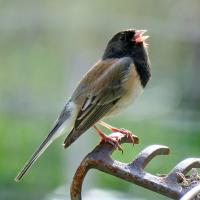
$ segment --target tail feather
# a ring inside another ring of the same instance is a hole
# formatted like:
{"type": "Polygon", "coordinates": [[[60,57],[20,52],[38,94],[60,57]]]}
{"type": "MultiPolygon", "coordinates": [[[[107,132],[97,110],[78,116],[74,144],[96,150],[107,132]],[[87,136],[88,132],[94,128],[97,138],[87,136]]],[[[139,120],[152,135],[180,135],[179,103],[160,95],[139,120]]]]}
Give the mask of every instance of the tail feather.
{"type": "Polygon", "coordinates": [[[48,135],[36,150],[31,157],[26,163],[19,173],[18,174],[14,180],[18,182],[22,178],[31,167],[38,158],[56,138],[60,136],[66,129],[70,128],[73,121],[73,119],[72,117],[75,106],[71,100],[69,100],[66,104],[60,115],[56,121],[55,125],[54,126],[48,135]]]}
{"type": "Polygon", "coordinates": [[[31,157],[24,166],[18,174],[15,179],[16,182],[20,181],[20,180],[30,168],[37,159],[46,149],[52,142],[56,132],[57,132],[61,125],[62,124],[57,123],[44,140],[33,154],[31,157]]]}

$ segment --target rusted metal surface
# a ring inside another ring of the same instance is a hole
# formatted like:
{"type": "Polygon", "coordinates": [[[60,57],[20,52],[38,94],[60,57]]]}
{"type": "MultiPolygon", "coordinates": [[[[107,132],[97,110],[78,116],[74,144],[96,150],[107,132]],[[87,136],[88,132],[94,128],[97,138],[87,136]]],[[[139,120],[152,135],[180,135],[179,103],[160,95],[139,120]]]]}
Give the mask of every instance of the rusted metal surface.
{"type": "MultiPolygon", "coordinates": [[[[123,163],[112,159],[111,155],[115,148],[112,144],[104,142],[95,147],[95,149],[85,157],[79,166],[74,176],[73,181],[71,187],[71,200],[81,200],[81,191],[84,178],[87,173],[90,169],[94,168],[127,181],[156,192],[164,195],[170,198],[175,199],[179,199],[185,195],[188,191],[197,186],[200,182],[200,180],[190,181],[190,185],[182,184],[183,180],[187,182],[186,174],[193,168],[200,168],[200,158],[189,158],[184,160],[175,166],[170,173],[163,176],[156,176],[144,171],[144,169],[149,162],[157,155],[165,155],[169,154],[169,148],[165,146],[159,145],[152,145],[146,148],[130,163],[123,163]]],[[[119,144],[126,143],[130,143],[132,142],[130,138],[128,138],[120,133],[113,133],[112,136],[116,135],[121,138],[119,144]]],[[[138,143],[138,138],[134,138],[136,143],[138,143]]],[[[188,199],[182,199],[185,200],[190,200],[188,199]]]]}
{"type": "Polygon", "coordinates": [[[185,194],[180,200],[199,200],[200,198],[200,184],[198,184],[198,185],[194,187],[185,194]]]}

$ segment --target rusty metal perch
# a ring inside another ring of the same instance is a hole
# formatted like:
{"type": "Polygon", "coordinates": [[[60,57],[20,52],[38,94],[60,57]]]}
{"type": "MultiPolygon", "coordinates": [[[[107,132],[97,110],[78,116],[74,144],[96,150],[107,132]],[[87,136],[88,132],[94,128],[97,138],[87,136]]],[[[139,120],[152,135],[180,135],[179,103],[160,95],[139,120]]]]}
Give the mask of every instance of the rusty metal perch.
{"type": "MultiPolygon", "coordinates": [[[[167,174],[163,176],[156,176],[144,171],[144,169],[149,162],[157,155],[166,155],[170,152],[168,147],[160,145],[153,145],[149,146],[142,151],[131,163],[126,164],[112,159],[111,155],[115,148],[112,144],[108,143],[102,142],[90,153],[85,157],[79,166],[74,176],[73,181],[71,187],[71,200],[81,200],[81,193],[83,180],[87,173],[90,169],[94,168],[127,181],[161,194],[170,198],[175,199],[187,200],[196,199],[200,199],[200,178],[190,182],[190,184],[182,184],[183,182],[187,182],[188,178],[185,175],[193,168],[200,168],[200,158],[188,158],[179,163],[167,174]]],[[[119,144],[126,143],[130,143],[132,142],[130,138],[128,138],[120,133],[113,133],[112,136],[117,134],[121,139],[119,144]]],[[[138,142],[138,138],[134,136],[134,143],[137,144],[138,142]]]]}

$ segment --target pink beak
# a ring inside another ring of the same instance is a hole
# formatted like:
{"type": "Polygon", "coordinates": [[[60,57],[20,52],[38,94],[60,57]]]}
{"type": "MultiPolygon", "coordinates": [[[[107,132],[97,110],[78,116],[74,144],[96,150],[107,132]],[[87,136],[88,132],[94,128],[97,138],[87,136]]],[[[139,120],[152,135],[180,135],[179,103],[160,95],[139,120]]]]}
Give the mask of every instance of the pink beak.
{"type": "Polygon", "coordinates": [[[146,39],[150,37],[148,36],[144,36],[142,35],[148,31],[146,30],[136,30],[135,34],[132,40],[133,41],[137,43],[145,42],[146,39]]]}

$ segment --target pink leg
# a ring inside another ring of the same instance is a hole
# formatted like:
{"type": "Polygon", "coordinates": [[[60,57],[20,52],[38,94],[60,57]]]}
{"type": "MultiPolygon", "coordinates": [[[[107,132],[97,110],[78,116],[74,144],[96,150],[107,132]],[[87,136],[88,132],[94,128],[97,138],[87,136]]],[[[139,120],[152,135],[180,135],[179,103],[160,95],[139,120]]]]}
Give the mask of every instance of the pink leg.
{"type": "Polygon", "coordinates": [[[123,150],[121,146],[118,141],[118,137],[110,137],[106,135],[95,126],[97,125],[93,125],[94,128],[100,136],[101,137],[101,141],[99,142],[101,142],[105,141],[110,143],[115,146],[121,151],[123,152],[123,150]]]}
{"type": "Polygon", "coordinates": [[[119,132],[125,135],[127,135],[128,138],[129,136],[134,144],[134,140],[133,136],[134,136],[132,132],[123,128],[117,128],[110,125],[102,121],[100,121],[97,123],[107,128],[113,132],[119,132]]]}

